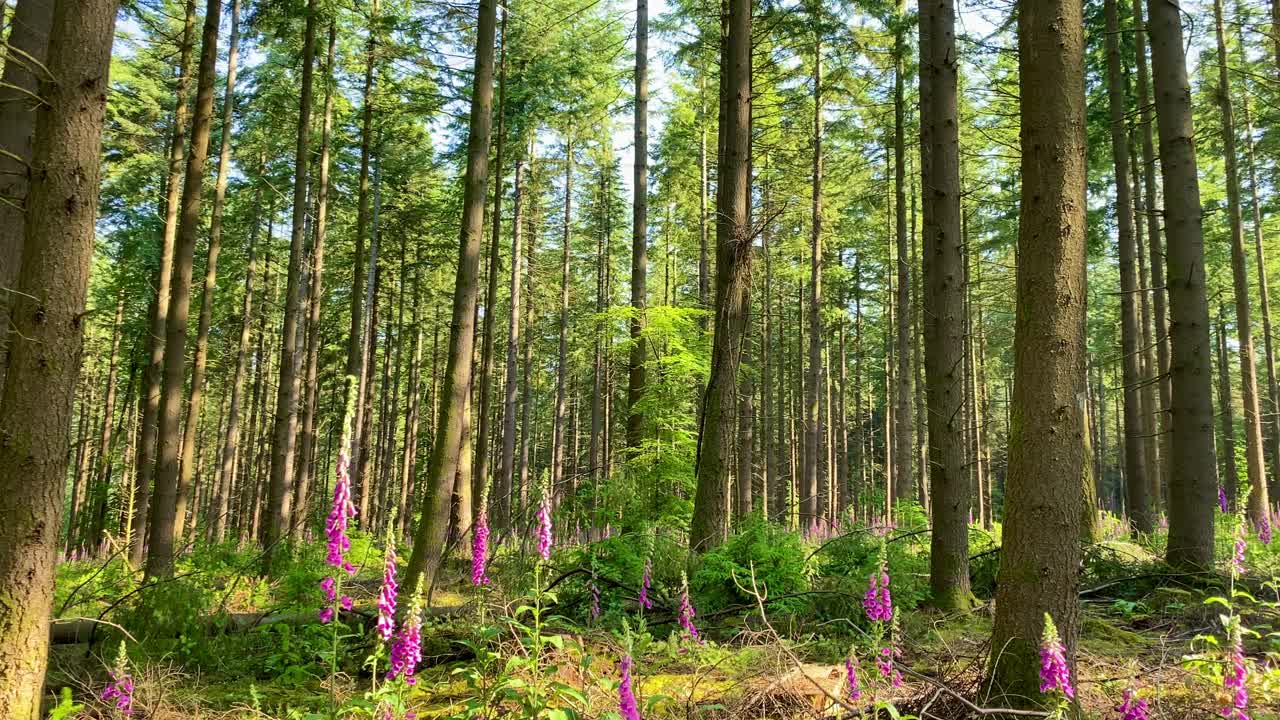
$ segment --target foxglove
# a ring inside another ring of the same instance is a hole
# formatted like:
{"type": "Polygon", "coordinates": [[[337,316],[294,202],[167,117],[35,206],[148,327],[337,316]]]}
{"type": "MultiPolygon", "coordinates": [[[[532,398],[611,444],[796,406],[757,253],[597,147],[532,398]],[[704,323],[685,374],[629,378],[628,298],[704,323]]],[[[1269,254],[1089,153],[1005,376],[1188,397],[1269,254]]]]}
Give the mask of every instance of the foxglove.
{"type": "Polygon", "coordinates": [[[1233,643],[1229,661],[1230,666],[1224,676],[1223,686],[1227,693],[1230,703],[1221,710],[1221,716],[1230,720],[1252,720],[1247,712],[1249,701],[1249,697],[1246,685],[1247,669],[1240,630],[1237,626],[1232,633],[1233,643]]]}
{"type": "Polygon", "coordinates": [[[549,498],[544,495],[537,514],[539,526],[538,533],[538,551],[544,562],[549,561],[553,544],[552,527],[549,498]]]}
{"type": "Polygon", "coordinates": [[[652,559],[646,557],[639,596],[639,602],[642,608],[647,609],[652,609],[653,605],[652,601],[648,598],[648,592],[651,586],[652,559]]]}
{"type": "Polygon", "coordinates": [[[1046,613],[1040,649],[1040,692],[1045,693],[1056,691],[1062,692],[1067,698],[1075,698],[1075,690],[1071,681],[1070,672],[1065,655],[1065,649],[1050,615],[1046,613]]]}
{"type": "Polygon", "coordinates": [[[389,532],[384,567],[384,575],[379,596],[377,628],[379,636],[383,642],[389,642],[394,634],[398,587],[396,579],[396,569],[394,539],[389,532]]]}
{"type": "Polygon", "coordinates": [[[624,655],[620,661],[621,675],[619,687],[619,710],[622,720],[641,720],[636,698],[634,694],[632,673],[633,665],[632,658],[628,655],[624,655]]]}
{"type": "Polygon", "coordinates": [[[844,663],[846,674],[846,681],[848,697],[849,701],[857,701],[861,699],[861,692],[854,662],[852,654],[844,659],[844,663]]]}
{"type": "Polygon", "coordinates": [[[490,580],[486,572],[488,545],[490,530],[487,521],[487,512],[482,510],[477,520],[472,537],[471,583],[477,587],[490,584],[490,580]]]}

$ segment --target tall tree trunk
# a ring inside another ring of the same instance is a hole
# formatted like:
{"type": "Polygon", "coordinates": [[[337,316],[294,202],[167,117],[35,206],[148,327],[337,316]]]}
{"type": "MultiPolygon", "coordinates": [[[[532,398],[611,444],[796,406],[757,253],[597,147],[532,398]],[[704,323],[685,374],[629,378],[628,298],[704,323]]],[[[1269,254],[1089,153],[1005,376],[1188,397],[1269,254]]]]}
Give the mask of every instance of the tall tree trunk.
{"type": "Polygon", "coordinates": [[[269,575],[287,549],[277,546],[282,542],[288,542],[287,534],[293,517],[292,504],[294,459],[298,420],[299,372],[300,368],[299,327],[303,315],[302,261],[307,205],[316,26],[320,22],[318,0],[308,0],[302,52],[302,69],[295,159],[291,237],[286,286],[283,329],[281,337],[279,379],[277,394],[267,503],[271,511],[265,528],[263,568],[269,575]]]}
{"type": "Polygon", "coordinates": [[[1170,317],[1171,430],[1168,491],[1169,536],[1166,559],[1178,568],[1208,568],[1213,562],[1213,515],[1216,475],[1213,435],[1209,338],[1202,227],[1191,102],[1179,7],[1159,0],[1148,0],[1152,61],[1163,181],[1167,247],[1167,287],[1170,317]]]}
{"type": "Polygon", "coordinates": [[[165,342],[179,209],[181,197],[189,113],[187,103],[190,81],[190,68],[194,43],[196,8],[196,0],[186,0],[177,82],[172,136],[170,142],[164,228],[161,240],[160,261],[156,278],[156,297],[150,311],[148,342],[149,361],[144,371],[144,389],[140,439],[137,450],[134,502],[133,536],[130,552],[131,564],[136,567],[142,564],[149,534],[148,524],[152,511],[150,506],[159,435],[159,416],[165,357],[165,342]]]}
{"type": "MultiPolygon", "coordinates": [[[[1267,442],[1270,446],[1271,462],[1271,477],[1270,496],[1280,495],[1277,485],[1280,480],[1280,383],[1277,379],[1268,284],[1263,243],[1262,217],[1260,208],[1249,91],[1246,81],[1242,108],[1245,130],[1245,156],[1250,187],[1250,200],[1255,257],[1257,268],[1259,301],[1263,324],[1263,341],[1267,378],[1268,404],[1263,416],[1269,417],[1267,442]]],[[[1242,36],[1239,43],[1240,48],[1246,47],[1242,36]]]]}
{"type": "Polygon", "coordinates": [[[911,331],[912,320],[910,291],[909,238],[907,230],[905,135],[904,65],[907,48],[905,33],[906,20],[900,16],[896,20],[894,55],[894,186],[897,287],[896,360],[894,461],[895,477],[894,500],[906,503],[914,499],[915,482],[912,467],[914,443],[912,409],[913,396],[911,362],[913,345],[911,331]]]}
{"type": "Polygon", "coordinates": [[[68,433],[81,359],[85,305],[94,243],[99,190],[101,134],[109,89],[108,74],[117,8],[115,0],[58,1],[52,18],[47,67],[52,81],[41,81],[38,93],[44,103],[38,111],[23,231],[23,263],[11,316],[14,332],[5,387],[0,405],[0,513],[0,594],[0,708],[0,716],[17,720],[37,720],[41,713],[55,575],[69,448],[68,433]]]}
{"type": "Polygon", "coordinates": [[[0,151],[0,196],[7,201],[0,204],[0,393],[6,378],[10,307],[15,302],[9,290],[16,287],[22,262],[23,237],[23,207],[29,183],[28,164],[31,158],[35,129],[37,92],[39,83],[38,68],[32,63],[45,63],[55,0],[18,0],[9,19],[10,31],[6,40],[6,60],[0,82],[0,151]]]}
{"type": "Polygon", "coordinates": [[[697,485],[690,536],[690,548],[702,552],[721,543],[727,531],[727,490],[732,455],[737,388],[736,379],[749,299],[751,246],[750,209],[751,50],[752,0],[726,0],[728,11],[725,17],[721,59],[722,109],[719,120],[719,152],[716,209],[716,283],[714,335],[709,383],[705,391],[696,469],[697,485]]]}
{"type": "MultiPolygon", "coordinates": [[[[1147,489],[1144,493],[1147,508],[1154,518],[1154,509],[1162,484],[1159,477],[1161,465],[1160,448],[1160,437],[1157,431],[1159,410],[1157,396],[1159,380],[1156,376],[1157,368],[1151,306],[1148,290],[1155,284],[1147,269],[1147,258],[1143,224],[1140,219],[1145,207],[1139,168],[1139,163],[1131,163],[1133,206],[1136,221],[1133,225],[1133,234],[1136,241],[1137,283],[1141,312],[1141,333],[1137,350],[1140,361],[1140,394],[1144,436],[1140,440],[1142,444],[1145,463],[1147,489]]],[[[1129,158],[1139,157],[1133,135],[1128,135],[1129,158]]],[[[1103,478],[1097,474],[1097,480],[1100,485],[1103,478]]]]}
{"type": "MultiPolygon", "coordinates": [[[[256,268],[256,241],[260,222],[255,218],[249,235],[244,296],[242,300],[240,333],[236,358],[236,365],[232,381],[230,403],[220,460],[223,489],[217,497],[212,539],[219,543],[224,540],[230,512],[230,503],[235,477],[236,458],[240,447],[240,417],[243,389],[249,363],[253,315],[253,299],[256,268]]],[[[261,206],[261,187],[255,191],[255,209],[261,206]]],[[[233,19],[239,4],[238,0],[233,0],[233,19]]]]}
{"type": "Polygon", "coordinates": [[[1227,50],[1221,0],[1215,0],[1214,7],[1218,56],[1218,87],[1217,98],[1221,118],[1222,144],[1225,171],[1228,217],[1231,241],[1231,259],[1240,367],[1246,466],[1249,488],[1248,517],[1255,526],[1270,522],[1271,509],[1263,457],[1263,441],[1255,347],[1253,340],[1248,270],[1244,242],[1234,112],[1227,66],[1227,50]]]}
{"type": "MultiPolygon", "coordinates": [[[[822,89],[822,50],[821,35],[815,35],[813,72],[814,94],[811,222],[808,315],[809,330],[808,361],[805,407],[805,429],[804,498],[801,519],[802,530],[807,531],[817,522],[819,515],[820,456],[822,452],[822,426],[819,410],[819,396],[822,385],[822,338],[824,334],[821,317],[823,260],[822,232],[823,112],[822,89]]],[[[816,16],[811,21],[817,22],[817,7],[810,11],[816,16]]]]}
{"type": "Polygon", "coordinates": [[[961,380],[964,346],[964,301],[960,198],[957,84],[957,64],[954,33],[955,7],[951,0],[924,6],[920,24],[920,86],[922,219],[922,264],[925,353],[925,378],[927,387],[931,506],[933,513],[930,577],[933,600],[941,609],[965,609],[973,602],[968,573],[968,522],[969,494],[964,462],[964,429],[962,423],[963,386],[961,380]]]}
{"type": "Polygon", "coordinates": [[[566,136],[563,217],[563,232],[561,242],[560,292],[558,350],[555,395],[552,422],[552,447],[550,477],[550,487],[542,490],[550,493],[557,505],[563,495],[564,464],[566,389],[568,357],[569,308],[569,291],[572,219],[573,133],[571,128],[566,136]]]}
{"type": "Polygon", "coordinates": [[[633,223],[631,275],[631,303],[633,314],[630,324],[630,366],[628,379],[626,441],[631,451],[637,449],[642,439],[644,419],[637,408],[645,393],[646,377],[645,361],[646,347],[642,336],[645,320],[647,273],[648,149],[648,0],[637,0],[634,129],[633,223]]]}
{"type": "MultiPolygon", "coordinates": [[[[710,311],[710,276],[708,215],[707,211],[709,182],[706,128],[706,73],[705,68],[699,74],[699,108],[698,115],[699,137],[699,249],[698,272],[698,307],[703,310],[710,311]]],[[[700,318],[700,326],[705,331],[708,325],[706,314],[700,318]]]]}
{"type": "Polygon", "coordinates": [[[425,574],[424,586],[430,588],[441,557],[448,522],[449,488],[455,475],[463,427],[471,419],[464,414],[466,398],[470,389],[475,328],[474,324],[479,259],[488,174],[488,155],[490,146],[496,16],[495,0],[479,0],[474,70],[458,260],[455,282],[449,351],[442,393],[444,399],[427,477],[426,499],[405,578],[404,591],[411,596],[425,574]]]}
{"type": "Polygon", "coordinates": [[[769,188],[767,184],[764,193],[764,225],[761,230],[762,246],[761,254],[764,264],[764,290],[761,302],[761,326],[762,332],[759,353],[762,374],[761,401],[761,442],[764,453],[764,491],[761,503],[762,516],[768,520],[780,521],[782,506],[780,500],[782,492],[779,458],[781,447],[776,430],[781,427],[780,415],[782,408],[781,402],[774,404],[774,366],[772,342],[773,334],[773,283],[770,245],[772,225],[768,220],[771,209],[769,188]]]}
{"type": "Polygon", "coordinates": [[[1129,184],[1129,161],[1125,122],[1127,108],[1126,87],[1120,52],[1119,21],[1116,0],[1106,0],[1104,6],[1106,29],[1106,54],[1111,144],[1115,178],[1116,216],[1119,252],[1123,387],[1126,483],[1126,505],[1131,525],[1136,532],[1149,533],[1154,529],[1154,520],[1149,496],[1145,450],[1146,437],[1149,433],[1143,411],[1143,380],[1141,368],[1142,339],[1139,312],[1139,293],[1144,292],[1138,272],[1132,196],[1129,184]]]}
{"type": "Polygon", "coordinates": [[[503,424],[501,456],[493,504],[494,508],[493,519],[495,529],[504,530],[511,526],[513,481],[517,432],[517,410],[520,337],[521,333],[520,320],[523,276],[522,217],[524,162],[517,159],[515,170],[512,230],[510,292],[505,374],[503,424]]]}
{"type": "Polygon", "coordinates": [[[1221,489],[1227,497],[1230,511],[1235,512],[1238,501],[1238,475],[1235,452],[1234,407],[1230,377],[1230,367],[1228,361],[1226,326],[1223,317],[1225,312],[1220,305],[1218,312],[1217,323],[1216,361],[1218,373],[1218,396],[1222,446],[1220,455],[1222,462],[1222,478],[1221,489]]]}
{"type": "Polygon", "coordinates": [[[306,350],[303,388],[305,395],[298,450],[297,477],[292,528],[293,542],[300,542],[305,527],[309,504],[310,486],[315,473],[312,460],[315,445],[319,387],[319,360],[321,309],[324,297],[323,280],[327,226],[330,162],[335,86],[337,29],[335,20],[330,19],[326,65],[325,96],[318,170],[319,175],[311,259],[311,279],[307,304],[309,313],[306,323],[306,350]]]}
{"type": "Polygon", "coordinates": [[[179,483],[179,493],[175,508],[175,537],[182,537],[186,501],[195,468],[195,431],[201,417],[213,301],[217,283],[217,269],[220,252],[224,209],[230,168],[239,39],[240,0],[232,0],[231,29],[223,110],[221,142],[209,234],[204,281],[191,380],[181,452],[179,483]]]}
{"type": "Polygon", "coordinates": [[[751,349],[754,344],[750,339],[750,309],[749,304],[746,310],[743,350],[738,378],[740,389],[738,402],[737,453],[737,467],[735,472],[736,492],[734,507],[738,525],[753,512],[753,496],[752,491],[755,461],[754,456],[754,432],[755,410],[753,403],[754,391],[753,369],[749,367],[751,349]]]}
{"type": "Polygon", "coordinates": [[[1000,574],[992,641],[991,683],[1004,705],[1040,705],[1038,649],[1046,616],[1052,617],[1061,637],[1071,674],[1080,622],[1078,591],[1081,561],[1080,539],[1092,496],[1082,508],[1082,489],[1088,477],[1085,324],[1086,302],[1086,148],[1083,7],[1075,0],[1033,0],[1019,4],[1018,28],[1021,105],[1022,188],[1019,221],[1013,408],[1015,435],[1010,442],[1000,574]]]}
{"type": "MultiPolygon", "coordinates": [[[[1171,481],[1172,441],[1172,392],[1168,302],[1169,290],[1165,283],[1166,279],[1164,240],[1157,205],[1156,167],[1157,163],[1153,138],[1155,121],[1153,111],[1155,107],[1150,98],[1146,42],[1148,28],[1143,16],[1143,0],[1132,3],[1134,15],[1138,101],[1142,139],[1141,146],[1142,168],[1152,284],[1152,299],[1158,367],[1158,383],[1160,399],[1159,423],[1161,467],[1149,469],[1151,491],[1149,500],[1155,510],[1162,506],[1171,481]]],[[[1153,422],[1150,429],[1154,432],[1157,424],[1153,422]]]]}
{"type": "Polygon", "coordinates": [[[351,303],[351,321],[347,351],[346,375],[355,379],[356,397],[350,437],[352,445],[349,451],[353,490],[363,488],[360,451],[365,409],[364,399],[366,382],[365,369],[366,341],[364,336],[368,319],[365,313],[365,306],[370,304],[369,292],[366,288],[366,273],[372,278],[376,261],[376,250],[371,246],[368,271],[364,266],[365,241],[369,233],[370,199],[370,171],[374,131],[373,127],[374,97],[380,25],[380,0],[372,0],[370,8],[370,24],[366,43],[361,134],[361,150],[351,303]]]}
{"type": "MultiPolygon", "coordinates": [[[[173,571],[175,543],[181,538],[186,490],[180,472],[182,437],[181,421],[185,372],[185,355],[191,295],[194,254],[201,223],[201,210],[212,119],[221,0],[208,0],[202,35],[193,121],[173,258],[173,269],[165,333],[163,382],[159,408],[159,447],[149,529],[150,540],[146,568],[147,578],[168,577],[173,571]]],[[[194,424],[187,429],[189,433],[197,432],[194,424]]]]}
{"type": "Polygon", "coordinates": [[[91,522],[84,526],[86,531],[83,535],[83,546],[95,551],[101,546],[103,529],[100,519],[104,517],[108,498],[111,475],[111,446],[118,373],[120,340],[124,303],[123,288],[117,292],[117,302],[112,326],[111,347],[109,354],[106,387],[104,393],[95,472],[96,482],[93,487],[93,498],[91,522]]]}
{"type": "MultiPolygon", "coordinates": [[[[484,486],[489,485],[490,465],[490,427],[497,299],[501,261],[502,201],[505,188],[504,163],[505,135],[507,24],[507,10],[504,5],[501,18],[501,30],[502,44],[498,67],[498,93],[496,145],[494,169],[495,186],[491,221],[492,231],[487,276],[481,361],[478,383],[479,407],[477,434],[475,442],[476,452],[473,497],[475,503],[480,503],[489,495],[484,486]]],[[[474,512],[477,517],[488,508],[475,507],[474,512]]]]}

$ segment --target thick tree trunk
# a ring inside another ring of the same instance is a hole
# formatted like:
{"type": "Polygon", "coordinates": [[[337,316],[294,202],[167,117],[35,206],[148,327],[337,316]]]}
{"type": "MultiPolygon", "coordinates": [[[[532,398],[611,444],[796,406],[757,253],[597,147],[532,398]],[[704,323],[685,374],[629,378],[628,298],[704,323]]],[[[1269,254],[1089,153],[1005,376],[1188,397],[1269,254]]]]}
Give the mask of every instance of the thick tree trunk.
{"type": "Polygon", "coordinates": [[[310,132],[312,108],[316,26],[320,22],[318,0],[308,0],[302,54],[300,101],[297,128],[291,235],[280,351],[280,363],[268,490],[268,506],[271,513],[265,526],[263,568],[269,574],[288,550],[278,545],[288,542],[289,527],[293,519],[292,507],[294,458],[298,421],[298,402],[300,361],[299,328],[303,313],[302,257],[304,247],[310,153],[310,132]]]}
{"type": "Polygon", "coordinates": [[[190,81],[190,68],[194,44],[196,8],[195,0],[187,0],[178,71],[173,128],[169,151],[165,222],[161,241],[160,260],[156,278],[156,297],[150,311],[148,343],[149,360],[144,372],[143,407],[140,434],[135,464],[133,537],[130,553],[131,564],[136,567],[142,565],[149,534],[150,507],[159,435],[159,421],[161,386],[163,382],[165,343],[175,243],[182,186],[189,113],[187,103],[190,81]]]}
{"type": "Polygon", "coordinates": [[[319,360],[321,308],[323,301],[323,280],[327,226],[331,144],[335,87],[334,77],[336,70],[336,21],[330,20],[326,68],[327,75],[322,125],[321,145],[318,163],[318,182],[314,236],[311,255],[311,278],[307,305],[309,316],[306,323],[306,350],[303,388],[305,395],[298,450],[297,477],[292,528],[293,542],[301,541],[309,506],[310,488],[315,472],[313,457],[316,438],[319,386],[319,360]]]}
{"type": "Polygon", "coordinates": [[[512,511],[512,500],[517,432],[517,403],[519,388],[519,356],[521,328],[520,323],[524,258],[522,246],[522,217],[524,162],[518,159],[515,168],[510,290],[505,376],[503,423],[501,456],[493,502],[494,509],[493,522],[495,529],[503,530],[511,527],[512,511]]]}
{"type": "Polygon", "coordinates": [[[1167,286],[1170,316],[1171,425],[1168,492],[1169,535],[1166,559],[1178,568],[1208,568],[1213,560],[1213,510],[1215,503],[1215,463],[1211,396],[1210,351],[1202,227],[1191,102],[1179,7],[1160,0],[1148,0],[1153,75],[1159,135],[1167,246],[1167,286]]]}
{"type": "Polygon", "coordinates": [[[727,531],[727,493],[736,414],[737,373],[749,299],[751,246],[750,209],[750,162],[751,54],[752,0],[729,0],[721,62],[722,92],[719,132],[719,159],[716,207],[716,287],[714,335],[709,383],[705,391],[696,471],[697,485],[690,536],[690,548],[702,552],[721,543],[727,531]]]}
{"type": "Polygon", "coordinates": [[[968,526],[969,492],[964,463],[964,430],[962,422],[963,387],[961,375],[964,349],[964,300],[959,173],[957,66],[954,31],[955,7],[951,0],[924,6],[920,25],[921,111],[922,245],[922,262],[925,363],[925,378],[927,387],[931,506],[933,514],[930,578],[934,604],[943,609],[964,609],[972,603],[968,570],[968,526]]]}
{"type": "Polygon", "coordinates": [[[1249,486],[1248,518],[1256,526],[1270,522],[1271,509],[1263,457],[1263,441],[1255,347],[1253,339],[1249,281],[1243,230],[1234,112],[1227,66],[1227,50],[1221,0],[1215,0],[1214,7],[1218,56],[1218,83],[1217,96],[1221,122],[1223,156],[1225,169],[1228,219],[1231,239],[1231,260],[1240,368],[1246,467],[1249,486]]]}
{"type": "MultiPolygon", "coordinates": [[[[709,182],[706,128],[706,72],[699,72],[699,111],[698,115],[699,137],[699,248],[698,271],[698,307],[710,312],[710,283],[708,207],[708,186],[709,182]]],[[[700,326],[704,331],[708,328],[707,314],[700,319],[700,326]]]]}
{"type": "Polygon", "coordinates": [[[1142,339],[1139,312],[1139,293],[1143,292],[1138,272],[1132,196],[1129,184],[1129,161],[1125,119],[1127,109],[1126,88],[1120,52],[1119,21],[1116,0],[1105,0],[1107,75],[1111,140],[1115,180],[1116,202],[1115,206],[1119,251],[1123,394],[1126,482],[1126,507],[1131,526],[1137,532],[1150,533],[1155,525],[1149,497],[1145,448],[1148,430],[1143,409],[1143,378],[1141,370],[1142,339]]]}
{"type": "Polygon", "coordinates": [[[38,94],[45,102],[38,111],[23,231],[23,263],[11,316],[15,337],[10,349],[7,380],[0,405],[0,513],[0,623],[0,716],[17,720],[37,720],[41,714],[54,583],[69,448],[68,433],[81,359],[85,305],[94,243],[99,190],[101,134],[109,89],[108,74],[117,8],[115,0],[59,1],[52,17],[47,67],[52,81],[41,81],[38,94]]]}
{"type": "Polygon", "coordinates": [[[442,392],[443,401],[427,478],[426,498],[404,582],[404,591],[409,597],[420,584],[430,587],[441,558],[448,521],[449,491],[456,472],[463,426],[471,421],[464,413],[466,397],[470,389],[475,329],[474,325],[479,259],[488,174],[488,155],[490,146],[496,18],[495,0],[479,0],[474,70],[458,261],[455,281],[449,351],[442,392]]]}
{"type": "Polygon", "coordinates": [[[1021,102],[1022,200],[1019,221],[1013,412],[1014,435],[1010,443],[1000,575],[993,632],[990,682],[1002,705],[1024,706],[1041,704],[1038,651],[1046,616],[1052,617],[1065,647],[1068,666],[1074,675],[1074,657],[1080,622],[1078,591],[1081,561],[1080,539],[1087,516],[1082,511],[1082,486],[1088,478],[1085,325],[1086,303],[1086,150],[1083,7],[1073,0],[1033,0],[1019,4],[1018,31],[1021,102]]]}
{"type": "Polygon", "coordinates": [[[18,0],[9,21],[10,30],[5,42],[7,49],[0,89],[0,151],[0,196],[7,201],[0,204],[0,393],[6,378],[10,306],[15,302],[10,291],[16,287],[22,262],[23,236],[23,207],[29,183],[28,166],[31,156],[35,130],[37,92],[39,81],[38,68],[25,58],[41,63],[45,62],[55,0],[18,0]]]}
{"type": "Polygon", "coordinates": [[[895,479],[894,501],[909,502],[915,499],[915,483],[912,467],[914,443],[912,409],[913,396],[911,362],[913,345],[911,331],[912,320],[910,290],[909,239],[907,230],[905,129],[904,66],[907,49],[905,34],[906,21],[899,17],[895,34],[894,61],[894,189],[897,291],[896,356],[894,461],[895,479]]]}
{"type": "Polygon", "coordinates": [[[636,450],[642,439],[644,419],[637,409],[645,393],[646,377],[645,361],[646,349],[642,335],[645,319],[647,275],[648,153],[648,0],[637,0],[635,82],[633,208],[631,275],[631,303],[633,314],[630,324],[631,349],[628,381],[626,439],[628,448],[636,450]]]}
{"type": "MultiPolygon", "coordinates": [[[[195,104],[173,259],[173,270],[165,332],[163,381],[159,407],[158,454],[149,528],[149,548],[145,574],[149,578],[168,577],[173,571],[175,544],[181,537],[186,493],[180,471],[182,443],[182,418],[186,347],[195,249],[200,230],[203,189],[212,121],[221,0],[208,0],[202,34],[195,104]]],[[[197,432],[194,423],[187,432],[197,432]]]]}

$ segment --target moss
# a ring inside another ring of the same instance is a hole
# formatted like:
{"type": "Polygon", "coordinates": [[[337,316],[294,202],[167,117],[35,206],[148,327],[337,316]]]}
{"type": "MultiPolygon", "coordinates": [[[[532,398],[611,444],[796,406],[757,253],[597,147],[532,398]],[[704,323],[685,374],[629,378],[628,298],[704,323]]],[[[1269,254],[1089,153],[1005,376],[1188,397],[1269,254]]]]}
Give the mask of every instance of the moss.
{"type": "Polygon", "coordinates": [[[1131,656],[1136,652],[1148,648],[1149,642],[1137,633],[1124,629],[1098,618],[1085,617],[1082,624],[1080,639],[1081,647],[1090,653],[1109,656],[1131,656]]]}

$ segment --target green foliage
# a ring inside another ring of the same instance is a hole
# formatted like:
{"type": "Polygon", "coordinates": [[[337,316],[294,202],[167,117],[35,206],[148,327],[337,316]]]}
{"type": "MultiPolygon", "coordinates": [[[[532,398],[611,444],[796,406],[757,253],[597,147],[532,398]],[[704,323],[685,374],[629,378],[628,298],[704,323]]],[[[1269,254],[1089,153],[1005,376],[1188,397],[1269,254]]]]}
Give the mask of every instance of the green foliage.
{"type": "Polygon", "coordinates": [[[723,544],[701,557],[690,579],[690,589],[701,615],[735,606],[754,607],[756,601],[752,594],[752,575],[761,594],[768,595],[771,612],[796,613],[806,606],[805,599],[785,597],[808,589],[810,572],[806,557],[806,551],[797,534],[768,523],[757,514],[745,519],[738,531],[723,544]]]}

